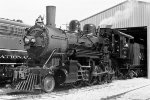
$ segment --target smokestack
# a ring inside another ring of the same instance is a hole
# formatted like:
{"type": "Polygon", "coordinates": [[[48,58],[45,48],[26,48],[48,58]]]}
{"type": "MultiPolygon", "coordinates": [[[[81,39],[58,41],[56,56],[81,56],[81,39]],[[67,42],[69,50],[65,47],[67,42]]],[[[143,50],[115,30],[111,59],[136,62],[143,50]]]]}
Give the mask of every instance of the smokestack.
{"type": "Polygon", "coordinates": [[[55,27],[55,16],[56,10],[56,6],[46,6],[46,25],[51,25],[49,26],[55,27]]]}

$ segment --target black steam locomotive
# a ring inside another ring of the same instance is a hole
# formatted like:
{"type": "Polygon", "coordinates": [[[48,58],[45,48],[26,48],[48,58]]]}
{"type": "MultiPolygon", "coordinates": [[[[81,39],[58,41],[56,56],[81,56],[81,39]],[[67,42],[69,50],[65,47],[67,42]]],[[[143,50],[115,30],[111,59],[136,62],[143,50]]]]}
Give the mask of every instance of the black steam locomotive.
{"type": "Polygon", "coordinates": [[[27,52],[24,48],[24,43],[22,38],[25,34],[25,28],[29,27],[29,26],[22,23],[6,19],[2,19],[1,17],[0,22],[0,83],[4,83],[9,82],[12,80],[12,76],[13,76],[11,68],[14,67],[19,66],[25,62],[27,58],[27,52]]]}
{"type": "Polygon", "coordinates": [[[28,29],[26,34],[24,38],[24,45],[27,51],[30,58],[32,58],[27,60],[27,65],[23,65],[15,68],[14,70],[13,83],[13,87],[18,90],[27,91],[32,91],[35,89],[41,89],[46,92],[50,92],[53,91],[54,87],[59,85],[70,84],[74,87],[78,87],[84,84],[86,85],[101,84],[105,82],[111,82],[113,77],[117,77],[124,76],[128,77],[133,76],[132,74],[136,73],[136,71],[131,69],[130,70],[131,66],[134,70],[133,66],[133,58],[131,54],[133,54],[134,37],[121,32],[117,30],[107,28],[103,29],[97,28],[92,24],[86,24],[81,32],[80,23],[76,20],[71,21],[69,25],[69,30],[65,31],[54,27],[54,23],[50,24],[44,25],[41,18],[39,17],[35,25],[28,29]]]}

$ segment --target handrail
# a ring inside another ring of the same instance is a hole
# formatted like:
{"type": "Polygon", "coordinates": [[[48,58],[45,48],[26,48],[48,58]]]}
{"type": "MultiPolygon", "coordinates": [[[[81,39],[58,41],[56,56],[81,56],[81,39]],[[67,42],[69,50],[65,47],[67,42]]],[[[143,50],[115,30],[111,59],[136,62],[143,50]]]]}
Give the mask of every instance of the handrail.
{"type": "Polygon", "coordinates": [[[49,57],[46,61],[43,66],[43,68],[46,68],[46,65],[49,61],[57,49],[55,48],[52,52],[49,57]]]}

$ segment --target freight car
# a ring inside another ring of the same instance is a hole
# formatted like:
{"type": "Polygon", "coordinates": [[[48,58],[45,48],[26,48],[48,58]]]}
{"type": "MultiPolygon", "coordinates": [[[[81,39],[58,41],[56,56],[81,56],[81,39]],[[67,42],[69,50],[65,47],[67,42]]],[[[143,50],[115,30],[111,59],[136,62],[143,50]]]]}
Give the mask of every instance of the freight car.
{"type": "Polygon", "coordinates": [[[27,52],[24,48],[24,45],[22,37],[24,36],[25,32],[25,28],[29,27],[29,25],[26,25],[22,23],[1,18],[0,21],[0,83],[4,83],[11,82],[13,76],[11,68],[14,67],[19,66],[25,62],[27,58],[27,52]]]}

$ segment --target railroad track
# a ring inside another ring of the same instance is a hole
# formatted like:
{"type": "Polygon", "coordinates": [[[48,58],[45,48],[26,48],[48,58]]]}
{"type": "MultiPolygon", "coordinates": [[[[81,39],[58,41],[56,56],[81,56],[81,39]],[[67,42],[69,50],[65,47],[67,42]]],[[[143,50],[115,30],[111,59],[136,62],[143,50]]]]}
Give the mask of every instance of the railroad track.
{"type": "Polygon", "coordinates": [[[113,100],[111,99],[115,100],[120,97],[124,95],[133,91],[135,91],[142,88],[149,86],[150,86],[150,84],[146,85],[133,89],[127,91],[114,95],[110,96],[106,98],[101,98],[101,100],[113,100]]]}
{"type": "MultiPolygon", "coordinates": [[[[40,100],[45,98],[46,100],[47,98],[51,100],[64,100],[62,99],[68,100],[72,99],[73,100],[77,100],[72,98],[68,99],[69,97],[78,98],[80,96],[82,96],[84,98],[86,94],[89,98],[91,94],[92,95],[96,96],[100,99],[105,100],[109,100],[116,99],[126,94],[148,86],[150,86],[149,81],[145,83],[141,81],[138,83],[142,83],[142,84],[137,86],[134,84],[138,82],[135,82],[131,81],[132,85],[128,85],[131,83],[129,83],[124,86],[124,82],[119,82],[114,82],[106,84],[98,85],[89,86],[85,86],[78,88],[74,88],[70,86],[62,86],[58,88],[55,89],[54,92],[50,93],[44,93],[39,91],[33,92],[35,93],[25,92],[17,92],[1,93],[0,96],[0,100],[21,100],[19,99],[24,100],[40,100]],[[112,93],[116,91],[116,87],[118,87],[116,93],[112,93]],[[120,91],[118,92],[119,89],[123,89],[123,91],[120,91]],[[105,93],[105,96],[103,92],[107,92],[109,93],[105,93]],[[120,84],[120,86],[117,85],[120,84]],[[133,87],[134,86],[136,87],[133,87]]],[[[90,98],[86,100],[91,100],[90,98]]]]}
{"type": "Polygon", "coordinates": [[[79,91],[81,92],[90,91],[92,90],[105,88],[109,86],[110,88],[110,85],[108,84],[104,84],[102,85],[86,86],[85,86],[78,88],[74,88],[70,86],[62,86],[58,88],[57,88],[51,93],[45,93],[40,91],[32,92],[6,92],[0,93],[0,100],[14,100],[19,99],[23,100],[24,99],[28,99],[28,98],[30,99],[39,98],[43,95],[47,96],[51,98],[56,98],[66,95],[73,94],[79,91]],[[9,98],[11,99],[8,99],[9,98]]]}

